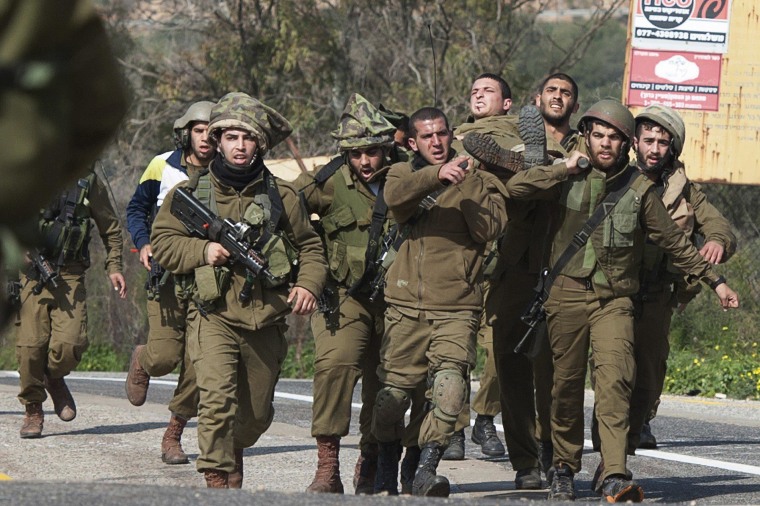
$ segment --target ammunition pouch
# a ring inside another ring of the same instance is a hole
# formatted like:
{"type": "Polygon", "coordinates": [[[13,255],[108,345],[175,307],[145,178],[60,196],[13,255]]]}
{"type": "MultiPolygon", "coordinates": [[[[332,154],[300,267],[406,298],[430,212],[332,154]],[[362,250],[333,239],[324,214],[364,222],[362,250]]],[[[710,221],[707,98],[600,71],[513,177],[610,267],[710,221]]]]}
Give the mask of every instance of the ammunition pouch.
{"type": "Polygon", "coordinates": [[[269,264],[269,269],[275,278],[275,282],[265,277],[261,278],[263,286],[267,288],[274,288],[290,282],[297,275],[298,257],[298,251],[287,238],[284,234],[273,234],[264,246],[262,247],[261,252],[267,260],[269,264]]]}
{"type": "Polygon", "coordinates": [[[217,307],[218,301],[222,300],[230,285],[231,271],[227,266],[217,266],[205,265],[195,269],[192,274],[174,274],[175,294],[180,301],[193,301],[203,314],[213,312],[217,307]]]}

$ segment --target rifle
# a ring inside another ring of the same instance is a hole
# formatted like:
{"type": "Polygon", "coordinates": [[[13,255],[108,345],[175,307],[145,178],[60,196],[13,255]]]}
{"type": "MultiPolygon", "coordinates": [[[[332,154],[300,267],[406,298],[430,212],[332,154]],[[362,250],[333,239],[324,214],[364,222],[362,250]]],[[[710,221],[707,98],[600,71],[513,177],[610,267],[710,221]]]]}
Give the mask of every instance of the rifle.
{"type": "Polygon", "coordinates": [[[6,301],[10,309],[16,311],[20,308],[21,304],[21,291],[22,285],[18,279],[8,279],[6,282],[6,291],[7,289],[6,297],[7,297],[6,301]]]}
{"type": "Polygon", "coordinates": [[[221,244],[230,254],[229,260],[231,264],[238,263],[242,264],[247,271],[246,280],[238,298],[241,303],[245,303],[251,299],[253,281],[254,277],[263,277],[276,284],[277,280],[269,269],[267,259],[255,245],[260,237],[248,224],[220,218],[214,214],[196,198],[192,194],[187,188],[181,187],[175,190],[170,209],[171,214],[178,218],[190,233],[200,238],[207,239],[221,244]]]}
{"type": "Polygon", "coordinates": [[[39,295],[45,286],[49,284],[55,289],[58,288],[59,275],[51,263],[40,251],[35,248],[29,251],[29,255],[32,262],[33,271],[30,277],[38,281],[31,291],[35,295],[39,295]]]}
{"type": "Polygon", "coordinates": [[[373,267],[375,275],[370,284],[370,292],[369,301],[374,302],[381,294],[384,289],[385,281],[385,275],[396,257],[397,249],[394,245],[397,239],[398,231],[398,225],[393,225],[383,239],[378,258],[373,267]]]}
{"type": "Polygon", "coordinates": [[[153,258],[149,256],[150,270],[145,284],[145,288],[147,292],[147,299],[160,302],[160,290],[166,283],[170,273],[164,268],[153,258]]]}
{"type": "Polygon", "coordinates": [[[323,314],[326,325],[326,329],[330,331],[333,336],[340,326],[338,320],[335,316],[341,304],[335,305],[334,303],[335,291],[329,287],[327,285],[317,299],[317,311],[323,314]]]}
{"type": "Polygon", "coordinates": [[[535,346],[535,341],[538,330],[544,326],[546,321],[546,314],[544,308],[544,303],[548,295],[545,289],[545,283],[549,273],[549,269],[544,269],[539,276],[538,283],[534,290],[536,292],[533,299],[520,317],[521,321],[529,328],[514,349],[514,353],[525,353],[530,355],[535,346]]]}

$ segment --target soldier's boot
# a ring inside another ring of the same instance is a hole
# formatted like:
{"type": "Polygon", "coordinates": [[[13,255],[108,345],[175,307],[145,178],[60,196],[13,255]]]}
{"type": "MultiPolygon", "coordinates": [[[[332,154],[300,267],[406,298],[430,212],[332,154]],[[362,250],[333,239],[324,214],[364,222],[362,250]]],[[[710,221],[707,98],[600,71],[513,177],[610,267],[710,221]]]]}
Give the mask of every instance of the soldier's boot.
{"type": "Polygon", "coordinates": [[[185,464],[189,463],[188,457],[183,450],[181,443],[181,438],[184,428],[187,424],[187,420],[176,415],[172,414],[168,425],[163,436],[161,446],[161,458],[164,463],[172,465],[179,464],[185,464]]]}
{"type": "Polygon", "coordinates": [[[472,132],[464,137],[462,142],[467,152],[480,162],[487,166],[489,171],[500,177],[523,170],[524,164],[524,158],[522,153],[515,152],[502,147],[489,135],[477,132],[472,132]]]}
{"type": "Polygon", "coordinates": [[[44,380],[44,384],[54,404],[54,411],[61,420],[67,422],[72,421],[76,416],[76,407],[75,402],[63,378],[54,379],[45,374],[44,380]]]}
{"type": "Polygon", "coordinates": [[[205,469],[204,472],[204,477],[208,488],[229,488],[228,483],[229,476],[228,472],[224,471],[217,470],[211,469],[205,469]]]}
{"type": "Polygon", "coordinates": [[[522,108],[519,115],[518,126],[520,136],[523,141],[525,146],[524,156],[524,168],[527,169],[536,165],[546,165],[548,162],[546,143],[546,132],[543,117],[539,109],[534,105],[527,105],[522,108]]]}
{"type": "Polygon", "coordinates": [[[640,435],[639,443],[638,444],[638,448],[643,449],[657,449],[657,442],[656,438],[652,432],[650,424],[648,421],[643,425],[640,435]]]}
{"type": "Polygon", "coordinates": [[[448,497],[450,493],[450,485],[447,478],[436,474],[436,470],[443,453],[442,447],[435,443],[428,443],[422,447],[421,451],[420,460],[416,473],[413,485],[413,495],[417,496],[436,497],[448,497]]]}
{"type": "Polygon", "coordinates": [[[42,407],[42,403],[30,403],[25,406],[25,415],[22,427],[20,431],[20,438],[37,438],[41,437],[44,423],[44,415],[42,407]]]}
{"type": "Polygon", "coordinates": [[[413,492],[413,484],[417,468],[420,460],[421,450],[419,446],[413,446],[407,448],[403,459],[401,463],[400,472],[401,490],[401,494],[406,495],[411,495],[413,492]]]}
{"type": "Polygon", "coordinates": [[[453,460],[464,460],[465,456],[465,440],[464,429],[453,432],[448,445],[442,455],[442,460],[452,461],[453,460]]]}
{"type": "Polygon", "coordinates": [[[548,501],[559,501],[563,502],[570,501],[574,501],[576,498],[574,479],[574,474],[567,465],[561,464],[556,466],[552,474],[553,478],[550,486],[550,490],[548,496],[548,501]]]}
{"type": "Polygon", "coordinates": [[[644,495],[643,489],[636,482],[629,479],[623,475],[611,475],[606,478],[601,485],[602,499],[609,503],[628,502],[638,503],[643,501],[644,495]]]}
{"type": "Polygon", "coordinates": [[[377,467],[375,485],[374,489],[375,493],[386,493],[389,495],[398,495],[398,477],[401,446],[400,441],[396,440],[391,442],[378,442],[378,448],[377,467]]]}
{"type": "Polygon", "coordinates": [[[473,427],[471,437],[472,441],[480,445],[482,453],[488,456],[501,456],[505,454],[505,449],[503,444],[499,438],[493,420],[493,416],[482,415],[478,414],[473,427]]]}
{"type": "Polygon", "coordinates": [[[317,436],[316,440],[318,448],[318,467],[314,478],[312,482],[306,490],[307,492],[324,493],[334,493],[343,494],[344,492],[339,470],[339,456],[340,438],[333,436],[317,436]]]}
{"type": "Polygon", "coordinates": [[[243,449],[241,448],[234,449],[235,459],[235,470],[228,475],[228,487],[232,489],[241,489],[243,481],[243,449]]]}
{"type": "Polygon", "coordinates": [[[138,358],[140,353],[145,347],[145,345],[137,345],[131,356],[130,365],[125,385],[126,394],[129,402],[135,406],[140,406],[144,404],[146,399],[149,385],[150,377],[143,367],[140,364],[138,358]]]}
{"type": "Polygon", "coordinates": [[[356,495],[367,494],[374,494],[374,487],[376,478],[378,454],[376,445],[371,451],[362,450],[356,463],[353,483],[356,495]]]}

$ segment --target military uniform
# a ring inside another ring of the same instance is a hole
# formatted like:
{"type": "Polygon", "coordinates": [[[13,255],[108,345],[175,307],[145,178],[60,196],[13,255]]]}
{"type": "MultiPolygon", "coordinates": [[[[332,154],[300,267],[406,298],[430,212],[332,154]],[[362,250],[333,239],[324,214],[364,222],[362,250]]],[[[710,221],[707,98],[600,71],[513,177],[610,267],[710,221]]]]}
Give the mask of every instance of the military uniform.
{"type": "MultiPolygon", "coordinates": [[[[43,212],[41,223],[44,245],[39,251],[59,270],[58,287],[47,284],[36,294],[38,272],[30,265],[23,283],[20,308],[17,323],[16,357],[19,365],[20,391],[17,399],[26,406],[39,405],[47,399],[45,389],[51,381],[60,380],[76,368],[88,346],[87,331],[85,273],[90,264],[88,250],[90,218],[95,222],[106,249],[105,269],[109,275],[122,272],[122,234],[118,219],[105,186],[95,174],[91,174],[77,185],[63,193],[58,201],[43,212]],[[60,237],[81,237],[62,244],[60,237]],[[61,226],[64,220],[71,224],[71,228],[61,226]],[[74,219],[63,218],[70,213],[74,219]],[[68,235],[61,229],[73,231],[68,235]]],[[[76,412],[71,399],[72,412],[63,418],[73,419],[76,412]]],[[[69,397],[68,390],[63,383],[61,387],[69,397]]],[[[60,416],[61,406],[57,404],[56,411],[60,416]]]]}
{"type": "MultiPolygon", "coordinates": [[[[628,429],[628,410],[635,372],[633,353],[633,305],[630,298],[639,289],[639,273],[646,236],[670,254],[676,266],[690,275],[707,283],[719,282],[717,276],[671,219],[646,178],[637,176],[610,214],[592,233],[588,242],[572,257],[554,283],[545,304],[554,368],[552,427],[555,469],[564,477],[568,468],[571,476],[580,470],[583,445],[583,402],[586,368],[589,344],[593,354],[596,380],[595,393],[603,462],[598,478],[603,484],[607,477],[626,476],[626,441],[628,429]]],[[[606,173],[593,168],[577,175],[569,175],[565,163],[545,167],[537,167],[515,175],[506,184],[510,197],[518,199],[537,198],[558,202],[560,221],[553,239],[551,259],[553,264],[619,178],[628,176],[625,164],[606,173]]],[[[625,114],[626,136],[633,135],[633,117],[621,106],[601,101],[593,106],[581,121],[589,117],[607,120],[608,114],[625,114]]],[[[628,500],[642,500],[638,495],[628,500]]]]}
{"type": "Polygon", "coordinates": [[[382,442],[398,441],[403,437],[403,416],[415,387],[422,381],[428,381],[427,397],[432,406],[422,423],[419,440],[422,451],[421,469],[430,466],[430,460],[440,459],[441,448],[447,446],[468,391],[466,381],[475,361],[475,346],[482,308],[482,265],[486,243],[493,240],[501,233],[506,222],[503,187],[495,177],[482,171],[471,171],[460,184],[445,189],[438,179],[439,165],[429,166],[418,155],[413,162],[393,165],[387,177],[385,197],[393,216],[402,226],[416,214],[421,200],[433,192],[444,189],[437,197],[435,205],[415,219],[408,237],[402,244],[387,275],[385,295],[388,306],[385,317],[385,335],[378,374],[384,386],[378,394],[373,425],[375,436],[382,442]]]}
{"type": "Polygon", "coordinates": [[[377,377],[385,304],[381,294],[374,302],[369,300],[372,291],[371,284],[376,273],[373,265],[380,251],[380,243],[391,224],[384,203],[378,211],[377,219],[372,217],[377,205],[378,192],[382,193],[387,166],[374,172],[368,182],[359,177],[350,165],[347,152],[353,149],[379,148],[383,150],[383,164],[387,163],[385,154],[391,149],[395,129],[362,95],[354,94],[349,98],[333,137],[337,139],[344,163],[336,168],[331,165],[319,170],[317,180],[309,175],[303,175],[296,181],[308,212],[319,215],[318,229],[324,242],[330,274],[324,298],[330,309],[328,313],[312,315],[311,326],[315,341],[312,434],[317,440],[319,460],[317,473],[307,492],[342,492],[338,459],[340,438],[348,434],[351,417],[353,392],[358,380],[362,377],[362,408],[359,415],[360,447],[361,456],[355,470],[354,483],[357,493],[370,493],[374,490],[377,453],[377,443],[370,431],[375,398],[380,386],[377,377]],[[377,231],[374,237],[369,237],[373,228],[377,231]],[[332,175],[322,172],[334,170],[332,175]]]}
{"type": "MultiPolygon", "coordinates": [[[[208,487],[242,486],[242,449],[253,445],[271,424],[274,414],[272,403],[275,385],[287,350],[284,319],[289,312],[287,280],[276,285],[265,284],[258,276],[252,279],[241,264],[213,267],[207,265],[206,253],[211,241],[187,235],[187,229],[171,212],[176,187],[167,196],[154,222],[151,238],[156,261],[175,274],[195,273],[195,288],[188,318],[187,342],[200,390],[198,436],[200,452],[196,468],[204,473],[208,487]],[[250,300],[241,303],[240,293],[250,287],[250,300]]],[[[314,294],[321,294],[326,270],[320,239],[310,226],[293,186],[283,181],[275,181],[260,158],[271,147],[284,139],[290,132],[290,124],[275,111],[242,93],[230,93],[212,109],[209,133],[230,128],[246,130],[256,139],[257,152],[250,168],[231,173],[222,155],[218,153],[211,165],[209,174],[198,181],[198,188],[208,191],[209,207],[215,207],[217,216],[241,223],[246,215],[246,222],[272,230],[272,239],[282,245],[287,240],[295,249],[300,267],[294,284],[314,294]],[[279,219],[268,222],[275,207],[269,190],[276,190],[283,205],[279,219]]],[[[269,256],[270,263],[275,260],[288,262],[284,255],[269,256]]],[[[277,265],[278,271],[288,265],[277,265]]]]}

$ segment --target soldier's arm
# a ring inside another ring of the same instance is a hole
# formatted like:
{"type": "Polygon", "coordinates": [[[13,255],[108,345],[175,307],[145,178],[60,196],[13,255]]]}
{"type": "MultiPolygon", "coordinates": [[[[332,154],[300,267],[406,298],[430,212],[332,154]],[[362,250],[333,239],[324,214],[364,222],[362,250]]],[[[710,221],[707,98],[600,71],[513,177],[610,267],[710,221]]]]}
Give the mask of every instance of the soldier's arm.
{"type": "Polygon", "coordinates": [[[395,220],[399,223],[404,223],[416,214],[420,201],[431,193],[444,188],[438,177],[438,172],[441,165],[428,166],[413,172],[411,164],[407,163],[399,163],[393,165],[388,172],[384,189],[384,197],[389,209],[395,220]]]}
{"type": "Polygon", "coordinates": [[[544,166],[537,166],[517,173],[510,178],[504,183],[509,197],[518,200],[528,200],[532,199],[543,200],[555,200],[559,198],[561,190],[560,183],[567,180],[569,176],[568,168],[565,163],[544,166]]]}
{"type": "Polygon", "coordinates": [[[122,249],[123,243],[122,230],[118,218],[106,187],[99,177],[94,177],[88,196],[90,203],[92,218],[95,223],[106,250],[105,269],[110,274],[123,272],[122,257],[122,249]]]}
{"type": "MultiPolygon", "coordinates": [[[[713,242],[722,247],[722,251],[718,251],[710,258],[706,258],[713,263],[721,263],[726,261],[735,253],[737,246],[737,240],[727,219],[709,202],[707,197],[698,184],[690,182],[688,196],[695,213],[695,232],[699,233],[705,237],[705,248],[709,247],[708,243],[713,242]]],[[[705,251],[704,247],[701,251],[703,255],[712,253],[712,251],[705,251]]]]}
{"type": "Polygon", "coordinates": [[[506,227],[507,222],[506,201],[506,190],[497,177],[483,171],[479,171],[468,176],[463,184],[454,189],[463,193],[461,208],[471,236],[476,242],[484,243],[494,240],[500,236],[506,227]]]}
{"type": "MultiPolygon", "coordinates": [[[[154,258],[166,269],[174,273],[190,273],[196,268],[207,264],[207,249],[211,242],[205,239],[191,237],[182,222],[170,213],[171,204],[176,188],[170,190],[154,221],[150,240],[152,245],[154,258]]],[[[185,185],[182,183],[177,187],[185,185]]]]}
{"type": "Polygon", "coordinates": [[[297,179],[293,182],[293,186],[298,190],[300,195],[306,206],[306,210],[309,214],[313,213],[318,215],[323,216],[332,203],[334,191],[334,184],[331,177],[321,185],[317,185],[314,181],[313,174],[300,174],[297,179]]]}

